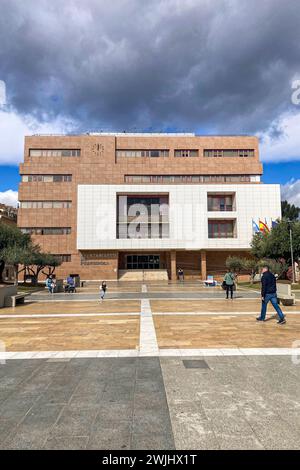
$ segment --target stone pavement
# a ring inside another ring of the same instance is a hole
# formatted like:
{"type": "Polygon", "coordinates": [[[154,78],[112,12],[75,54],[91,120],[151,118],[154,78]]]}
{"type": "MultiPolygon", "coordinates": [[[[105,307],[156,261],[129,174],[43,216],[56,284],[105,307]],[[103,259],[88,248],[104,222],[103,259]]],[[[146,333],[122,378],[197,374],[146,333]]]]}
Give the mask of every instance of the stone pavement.
{"type": "Polygon", "coordinates": [[[266,324],[256,323],[255,317],[260,307],[258,293],[244,291],[238,292],[240,298],[226,302],[221,291],[207,289],[209,293],[172,284],[169,289],[156,290],[157,286],[142,284],[137,292],[118,285],[110,295],[119,297],[99,302],[96,292],[73,295],[58,294],[51,297],[47,293],[33,294],[29,302],[13,309],[0,309],[0,448],[5,449],[230,449],[295,449],[300,447],[300,366],[300,310],[298,305],[284,309],[288,319],[287,325],[278,326],[271,307],[266,324]],[[127,299],[127,295],[139,297],[127,299]]]}
{"type": "Polygon", "coordinates": [[[231,357],[204,357],[205,363],[197,362],[200,358],[190,357],[191,361],[184,362],[181,357],[171,358],[125,358],[22,360],[10,360],[0,367],[0,449],[211,449],[298,449],[300,445],[300,365],[293,364],[290,357],[272,356],[231,357]]]}

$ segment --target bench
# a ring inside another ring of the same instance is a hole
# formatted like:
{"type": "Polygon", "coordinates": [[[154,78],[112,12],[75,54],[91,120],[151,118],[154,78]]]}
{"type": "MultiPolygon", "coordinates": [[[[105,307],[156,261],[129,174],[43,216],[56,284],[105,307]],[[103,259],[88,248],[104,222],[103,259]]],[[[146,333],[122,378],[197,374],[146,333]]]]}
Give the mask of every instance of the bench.
{"type": "Polygon", "coordinates": [[[284,306],[288,306],[295,305],[296,300],[295,298],[295,294],[292,294],[291,289],[291,285],[289,284],[281,283],[277,283],[277,296],[279,304],[281,302],[284,306]]]}
{"type": "Polygon", "coordinates": [[[203,284],[207,287],[213,287],[217,285],[217,282],[215,281],[213,276],[212,275],[208,275],[206,280],[203,281],[203,284]]]}
{"type": "Polygon", "coordinates": [[[30,295],[30,293],[21,293],[19,294],[13,295],[11,296],[7,296],[5,299],[5,307],[16,307],[17,304],[24,304],[25,298],[26,297],[30,295]]]}

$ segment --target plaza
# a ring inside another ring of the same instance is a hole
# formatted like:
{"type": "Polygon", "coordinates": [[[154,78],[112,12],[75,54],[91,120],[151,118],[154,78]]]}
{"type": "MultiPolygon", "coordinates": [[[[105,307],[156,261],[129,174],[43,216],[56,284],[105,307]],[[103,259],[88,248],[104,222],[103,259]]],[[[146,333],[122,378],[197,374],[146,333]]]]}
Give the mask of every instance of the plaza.
{"type": "Polygon", "coordinates": [[[6,350],[1,352],[0,381],[0,448],[5,449],[279,449],[297,449],[300,442],[299,421],[300,405],[298,352],[300,334],[299,305],[284,307],[288,323],[278,327],[273,311],[269,311],[267,323],[257,324],[254,319],[260,308],[259,292],[254,289],[238,288],[233,301],[226,301],[221,288],[205,288],[198,282],[133,283],[111,281],[105,301],[99,302],[97,284],[90,283],[73,294],[48,294],[44,289],[30,294],[24,305],[0,310],[1,338],[6,350]]]}

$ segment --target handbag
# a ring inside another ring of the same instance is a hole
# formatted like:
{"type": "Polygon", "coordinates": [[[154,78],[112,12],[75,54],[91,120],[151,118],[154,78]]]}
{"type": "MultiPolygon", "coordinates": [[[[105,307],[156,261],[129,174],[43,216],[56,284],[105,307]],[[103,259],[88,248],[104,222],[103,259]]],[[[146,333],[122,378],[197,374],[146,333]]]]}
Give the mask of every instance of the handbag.
{"type": "Polygon", "coordinates": [[[222,283],[222,289],[225,290],[226,290],[226,283],[225,279],[222,283]]]}

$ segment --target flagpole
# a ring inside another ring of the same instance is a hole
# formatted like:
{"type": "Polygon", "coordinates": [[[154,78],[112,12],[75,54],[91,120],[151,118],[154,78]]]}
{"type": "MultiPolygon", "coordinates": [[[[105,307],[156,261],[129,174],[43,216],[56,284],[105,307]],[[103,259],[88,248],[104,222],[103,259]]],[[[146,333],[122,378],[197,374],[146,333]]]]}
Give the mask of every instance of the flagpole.
{"type": "Polygon", "coordinates": [[[294,264],[293,247],[292,229],[292,221],[290,220],[288,220],[289,227],[290,243],[291,254],[292,272],[292,282],[294,285],[295,281],[295,273],[294,264]]]}

